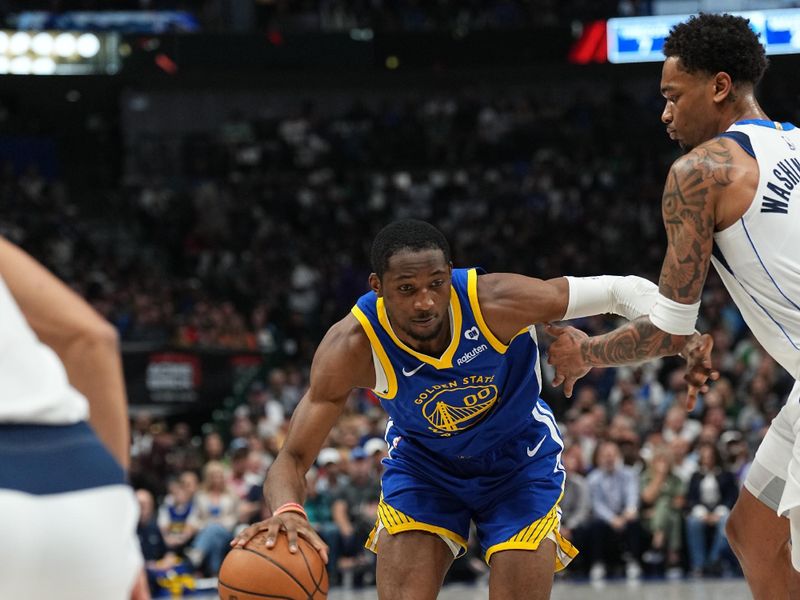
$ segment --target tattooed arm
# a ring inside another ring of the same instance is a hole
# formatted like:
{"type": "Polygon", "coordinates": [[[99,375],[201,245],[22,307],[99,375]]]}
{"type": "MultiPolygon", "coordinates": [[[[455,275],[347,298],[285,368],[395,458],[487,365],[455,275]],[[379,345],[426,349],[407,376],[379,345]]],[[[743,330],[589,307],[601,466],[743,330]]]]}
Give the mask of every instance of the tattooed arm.
{"type": "MultiPolygon", "coordinates": [[[[668,239],[668,246],[659,281],[659,292],[665,297],[682,304],[694,304],[700,297],[710,262],[715,226],[715,201],[731,183],[732,156],[723,141],[715,139],[700,146],[674,163],[669,173],[662,199],[662,211],[668,239]]],[[[559,338],[550,346],[548,362],[556,367],[555,385],[565,382],[565,393],[571,393],[572,383],[594,366],[612,366],[637,363],[650,359],[679,353],[693,336],[672,335],[661,330],[652,323],[648,317],[641,317],[605,335],[590,338],[572,328],[549,328],[559,338]]]]}

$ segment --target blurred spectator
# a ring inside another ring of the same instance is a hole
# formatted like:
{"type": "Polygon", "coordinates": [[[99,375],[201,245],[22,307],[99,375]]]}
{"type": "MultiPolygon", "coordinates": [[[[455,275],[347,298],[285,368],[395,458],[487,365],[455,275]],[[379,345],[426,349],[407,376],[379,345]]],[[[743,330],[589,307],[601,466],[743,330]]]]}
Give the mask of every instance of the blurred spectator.
{"type": "Polygon", "coordinates": [[[167,483],[168,494],[164,499],[159,509],[157,523],[167,549],[172,552],[181,553],[197,531],[190,521],[190,516],[193,506],[193,494],[191,490],[191,483],[188,487],[181,479],[173,478],[167,483]]]}
{"type": "Polygon", "coordinates": [[[663,438],[666,443],[670,443],[676,438],[681,438],[690,443],[693,443],[700,433],[702,428],[702,424],[695,420],[687,417],[686,411],[681,404],[676,404],[667,411],[665,418],[662,432],[663,438]]]}
{"type": "Polygon", "coordinates": [[[592,564],[590,576],[593,580],[600,580],[605,578],[608,567],[620,557],[625,563],[627,577],[635,580],[641,576],[640,557],[642,532],[639,520],[639,491],[638,478],[634,471],[622,463],[622,456],[616,443],[609,441],[600,442],[597,451],[597,467],[589,474],[587,479],[591,495],[593,518],[591,529],[591,556],[592,564]]]}
{"type": "Polygon", "coordinates": [[[382,460],[388,456],[388,450],[386,441],[382,438],[373,437],[367,440],[363,445],[364,452],[371,462],[371,469],[372,477],[376,479],[380,479],[383,469],[382,460]]]}
{"type": "Polygon", "coordinates": [[[364,542],[375,524],[380,496],[380,482],[371,477],[371,463],[362,447],[356,447],[350,452],[349,481],[344,485],[340,485],[333,493],[332,518],[338,529],[341,542],[340,555],[338,566],[345,580],[352,580],[356,585],[360,584],[367,569],[373,563],[372,555],[367,553],[364,547],[364,542]]]}
{"type": "Polygon", "coordinates": [[[206,465],[211,461],[224,461],[225,445],[220,434],[216,432],[211,432],[206,435],[203,442],[204,460],[206,465]]]}
{"type": "Polygon", "coordinates": [[[718,574],[722,568],[723,555],[730,552],[725,532],[725,524],[738,495],[738,488],[733,474],[723,467],[716,447],[708,442],[699,446],[699,461],[698,470],[692,477],[688,485],[687,500],[686,537],[692,576],[700,576],[706,571],[718,574]]]}
{"type": "Polygon", "coordinates": [[[146,562],[151,562],[156,561],[162,558],[166,552],[166,547],[155,518],[155,501],[152,494],[148,490],[142,489],[137,489],[136,494],[139,505],[139,521],[137,527],[137,535],[139,539],[142,550],[142,554],[146,562]]]}
{"type": "Polygon", "coordinates": [[[682,512],[685,501],[685,485],[678,476],[672,472],[672,455],[665,446],[656,450],[651,461],[641,476],[641,508],[642,522],[645,528],[651,535],[650,550],[644,554],[645,561],[655,565],[664,563],[670,576],[680,575],[682,539],[682,512]]]}
{"type": "Polygon", "coordinates": [[[333,497],[329,489],[319,489],[327,487],[318,485],[319,481],[319,470],[313,467],[306,473],[307,495],[304,505],[310,524],[328,546],[328,572],[334,583],[337,582],[338,572],[338,566],[341,542],[339,528],[334,522],[332,513],[333,497]]]}
{"type": "Polygon", "coordinates": [[[321,492],[327,491],[333,493],[341,487],[345,485],[348,479],[345,467],[343,464],[341,452],[335,448],[328,447],[322,448],[317,458],[317,464],[320,469],[319,476],[316,484],[321,492]]]}
{"type": "MultiPolygon", "coordinates": [[[[583,474],[583,466],[581,460],[581,452],[578,446],[573,445],[565,450],[562,456],[562,461],[567,473],[564,493],[560,505],[562,510],[561,525],[561,533],[582,551],[588,546],[592,513],[592,502],[589,486],[583,474]]],[[[585,571],[588,567],[581,569],[585,562],[579,553],[578,558],[579,563],[573,566],[573,569],[585,571]]]]}
{"type": "Polygon", "coordinates": [[[204,466],[202,486],[195,496],[189,523],[197,533],[189,548],[185,552],[196,569],[206,565],[206,573],[216,574],[228,549],[228,544],[233,536],[233,530],[238,520],[238,499],[226,483],[226,472],[223,464],[217,461],[211,461],[204,466]]]}

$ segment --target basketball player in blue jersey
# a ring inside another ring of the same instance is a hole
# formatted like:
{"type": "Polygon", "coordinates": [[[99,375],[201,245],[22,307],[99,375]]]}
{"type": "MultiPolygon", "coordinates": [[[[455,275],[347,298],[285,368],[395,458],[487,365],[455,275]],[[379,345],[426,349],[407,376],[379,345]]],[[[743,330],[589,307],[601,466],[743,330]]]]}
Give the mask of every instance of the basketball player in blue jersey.
{"type": "Polygon", "coordinates": [[[633,318],[647,313],[656,295],[655,285],[636,277],[561,278],[545,281],[512,274],[483,274],[479,269],[452,269],[448,244],[441,232],[425,222],[406,220],[388,225],[376,236],[372,251],[371,291],[360,298],[350,314],[333,326],[319,345],[311,369],[310,388],[296,409],[284,444],[265,481],[263,493],[274,517],[249,527],[231,543],[240,546],[263,530],[270,548],[280,529],[286,530],[292,547],[298,534],[310,540],[327,558],[327,547],[313,531],[303,513],[306,473],[338,418],[353,387],[374,389],[390,417],[385,436],[389,452],[384,462],[379,517],[366,545],[377,553],[377,585],[380,599],[435,599],[451,562],[465,551],[471,521],[475,523],[481,548],[491,569],[490,599],[549,599],[554,571],[564,567],[577,551],[559,532],[559,507],[566,474],[560,460],[563,445],[552,412],[541,399],[540,355],[533,324],[610,312],[633,318]]]}
{"type": "MultiPolygon", "coordinates": [[[[668,132],[688,152],[671,166],[661,206],[669,242],[661,273],[658,298],[648,315],[604,336],[589,338],[572,328],[551,328],[558,339],[550,348],[549,361],[558,368],[555,383],[564,382],[567,395],[575,381],[591,367],[628,364],[678,352],[693,332],[709,263],[713,264],[750,328],[765,350],[795,378],[800,381],[800,131],[793,124],[771,121],[758,104],[753,92],[767,65],[764,49],[744,18],[704,14],[676,26],[665,41],[661,91],[667,102],[662,117],[668,132]]],[[[800,382],[795,384],[784,407],[772,423],[748,473],[743,489],[727,523],[727,537],[740,561],[751,590],[757,600],[800,598],[800,399],[800,382]]],[[[699,386],[710,373],[710,345],[700,343],[688,358],[699,386]]]]}

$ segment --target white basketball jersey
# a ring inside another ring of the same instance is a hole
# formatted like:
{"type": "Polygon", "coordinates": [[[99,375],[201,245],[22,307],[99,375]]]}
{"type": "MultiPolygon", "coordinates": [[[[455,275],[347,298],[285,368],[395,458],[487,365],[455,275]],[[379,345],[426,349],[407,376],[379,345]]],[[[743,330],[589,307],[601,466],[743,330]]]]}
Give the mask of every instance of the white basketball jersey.
{"type": "Polygon", "coordinates": [[[751,204],[745,213],[735,224],[715,234],[712,262],[752,332],[768,353],[794,377],[800,380],[800,130],[790,124],[750,119],[735,124],[722,136],[736,140],[757,161],[759,169],[759,184],[751,204]]]}
{"type": "Polygon", "coordinates": [[[49,424],[66,424],[85,420],[88,416],[88,403],[84,396],[70,385],[63,365],[57,355],[50,348],[39,341],[27,322],[2,278],[0,276],[0,422],[10,423],[49,424]]]}

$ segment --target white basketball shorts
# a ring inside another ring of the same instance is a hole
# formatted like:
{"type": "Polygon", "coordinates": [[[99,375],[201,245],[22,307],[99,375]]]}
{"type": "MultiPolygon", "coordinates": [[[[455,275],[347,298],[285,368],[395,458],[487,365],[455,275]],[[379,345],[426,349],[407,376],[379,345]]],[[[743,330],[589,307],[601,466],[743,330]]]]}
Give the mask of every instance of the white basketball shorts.
{"type": "Polygon", "coordinates": [[[792,561],[795,569],[800,570],[800,381],[795,383],[784,406],[772,422],[764,439],[758,449],[744,484],[748,491],[780,516],[788,517],[791,523],[792,551],[792,561]]]}
{"type": "Polygon", "coordinates": [[[72,425],[0,425],[0,566],[0,598],[23,598],[27,600],[129,600],[134,581],[143,564],[136,532],[138,506],[133,492],[125,482],[124,472],[85,422],[72,425]]]}

